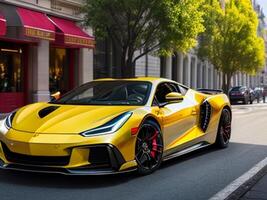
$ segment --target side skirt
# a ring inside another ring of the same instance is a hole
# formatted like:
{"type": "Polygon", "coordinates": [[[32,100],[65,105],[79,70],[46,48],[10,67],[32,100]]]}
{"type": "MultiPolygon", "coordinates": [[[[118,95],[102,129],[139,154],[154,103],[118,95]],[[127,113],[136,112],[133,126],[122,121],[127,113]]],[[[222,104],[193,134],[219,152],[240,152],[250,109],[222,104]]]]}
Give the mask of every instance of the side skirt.
{"type": "Polygon", "coordinates": [[[163,158],[163,161],[169,160],[173,158],[181,156],[194,151],[200,149],[204,148],[211,145],[212,144],[210,144],[206,142],[202,142],[200,143],[199,143],[184,149],[175,153],[168,155],[163,158]]]}

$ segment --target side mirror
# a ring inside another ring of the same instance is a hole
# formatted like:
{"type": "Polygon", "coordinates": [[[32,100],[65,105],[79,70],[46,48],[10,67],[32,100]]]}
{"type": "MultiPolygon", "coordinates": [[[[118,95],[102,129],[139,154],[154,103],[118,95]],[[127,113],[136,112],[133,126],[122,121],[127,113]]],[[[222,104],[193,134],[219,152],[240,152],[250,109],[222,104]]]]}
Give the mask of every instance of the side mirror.
{"type": "Polygon", "coordinates": [[[59,91],[50,95],[50,99],[51,101],[55,101],[59,99],[61,94],[59,91]]]}
{"type": "Polygon", "coordinates": [[[184,99],[182,94],[176,92],[172,92],[168,94],[165,96],[166,101],[169,103],[178,103],[182,101],[184,100],[182,99],[184,99]]]}

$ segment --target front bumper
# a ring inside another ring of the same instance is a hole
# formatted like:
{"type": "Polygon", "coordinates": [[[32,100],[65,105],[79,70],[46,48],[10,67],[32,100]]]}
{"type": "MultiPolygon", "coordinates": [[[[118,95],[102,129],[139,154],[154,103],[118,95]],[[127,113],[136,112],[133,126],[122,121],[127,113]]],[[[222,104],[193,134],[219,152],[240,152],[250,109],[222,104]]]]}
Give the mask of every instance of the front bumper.
{"type": "Polygon", "coordinates": [[[230,96],[230,101],[242,101],[246,100],[246,97],[244,96],[237,95],[235,96],[230,96]]]}
{"type": "MultiPolygon", "coordinates": [[[[69,175],[95,175],[112,174],[135,170],[137,165],[132,155],[131,149],[134,149],[130,144],[122,140],[114,139],[110,136],[103,136],[95,138],[85,138],[81,136],[51,135],[42,134],[35,136],[31,133],[25,133],[12,130],[9,133],[0,137],[0,168],[4,169],[48,173],[57,173],[69,175]]],[[[125,139],[129,142],[129,137],[125,139]]],[[[135,143],[131,142],[132,145],[135,143]]]]}
{"type": "Polygon", "coordinates": [[[66,166],[59,166],[59,164],[63,164],[62,157],[57,157],[31,156],[10,152],[4,144],[5,143],[1,143],[1,149],[3,153],[0,159],[0,168],[5,169],[21,171],[35,172],[44,173],[54,173],[68,175],[102,175],[122,173],[136,170],[135,165],[136,165],[135,161],[126,162],[118,150],[114,146],[110,145],[104,145],[88,146],[87,148],[91,149],[92,153],[88,157],[89,164],[78,167],[65,167],[70,164],[67,161],[67,157],[64,157],[66,166]],[[101,155],[99,151],[103,151],[101,150],[106,149],[107,156],[101,155]]]}

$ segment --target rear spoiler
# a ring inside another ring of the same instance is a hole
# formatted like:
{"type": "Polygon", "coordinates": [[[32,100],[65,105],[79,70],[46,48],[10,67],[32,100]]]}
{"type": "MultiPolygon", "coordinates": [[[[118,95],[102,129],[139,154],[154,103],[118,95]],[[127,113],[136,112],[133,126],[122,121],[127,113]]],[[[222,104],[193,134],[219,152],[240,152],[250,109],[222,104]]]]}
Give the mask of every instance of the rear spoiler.
{"type": "Polygon", "coordinates": [[[196,91],[206,94],[215,95],[216,94],[220,94],[224,93],[223,90],[217,89],[206,89],[200,88],[202,89],[197,89],[196,91]]]}

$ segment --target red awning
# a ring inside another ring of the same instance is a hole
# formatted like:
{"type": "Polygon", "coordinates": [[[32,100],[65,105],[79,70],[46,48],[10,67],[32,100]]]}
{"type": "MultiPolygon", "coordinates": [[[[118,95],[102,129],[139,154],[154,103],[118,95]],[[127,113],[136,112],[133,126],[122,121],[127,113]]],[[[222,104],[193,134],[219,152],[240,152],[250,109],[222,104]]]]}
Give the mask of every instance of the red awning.
{"type": "Polygon", "coordinates": [[[6,34],[6,20],[4,16],[0,14],[0,36],[2,36],[6,34]]]}
{"type": "Polygon", "coordinates": [[[55,27],[48,17],[43,13],[38,12],[22,8],[17,8],[17,12],[20,18],[24,28],[24,32],[25,36],[37,38],[42,39],[50,40],[54,41],[55,39],[55,27]]]}
{"type": "Polygon", "coordinates": [[[60,18],[54,17],[50,16],[52,17],[49,17],[57,28],[59,29],[59,33],[58,31],[57,34],[64,37],[63,40],[64,44],[76,46],[80,46],[85,47],[94,48],[95,44],[94,37],[91,36],[86,33],[72,21],[60,18]]]}

